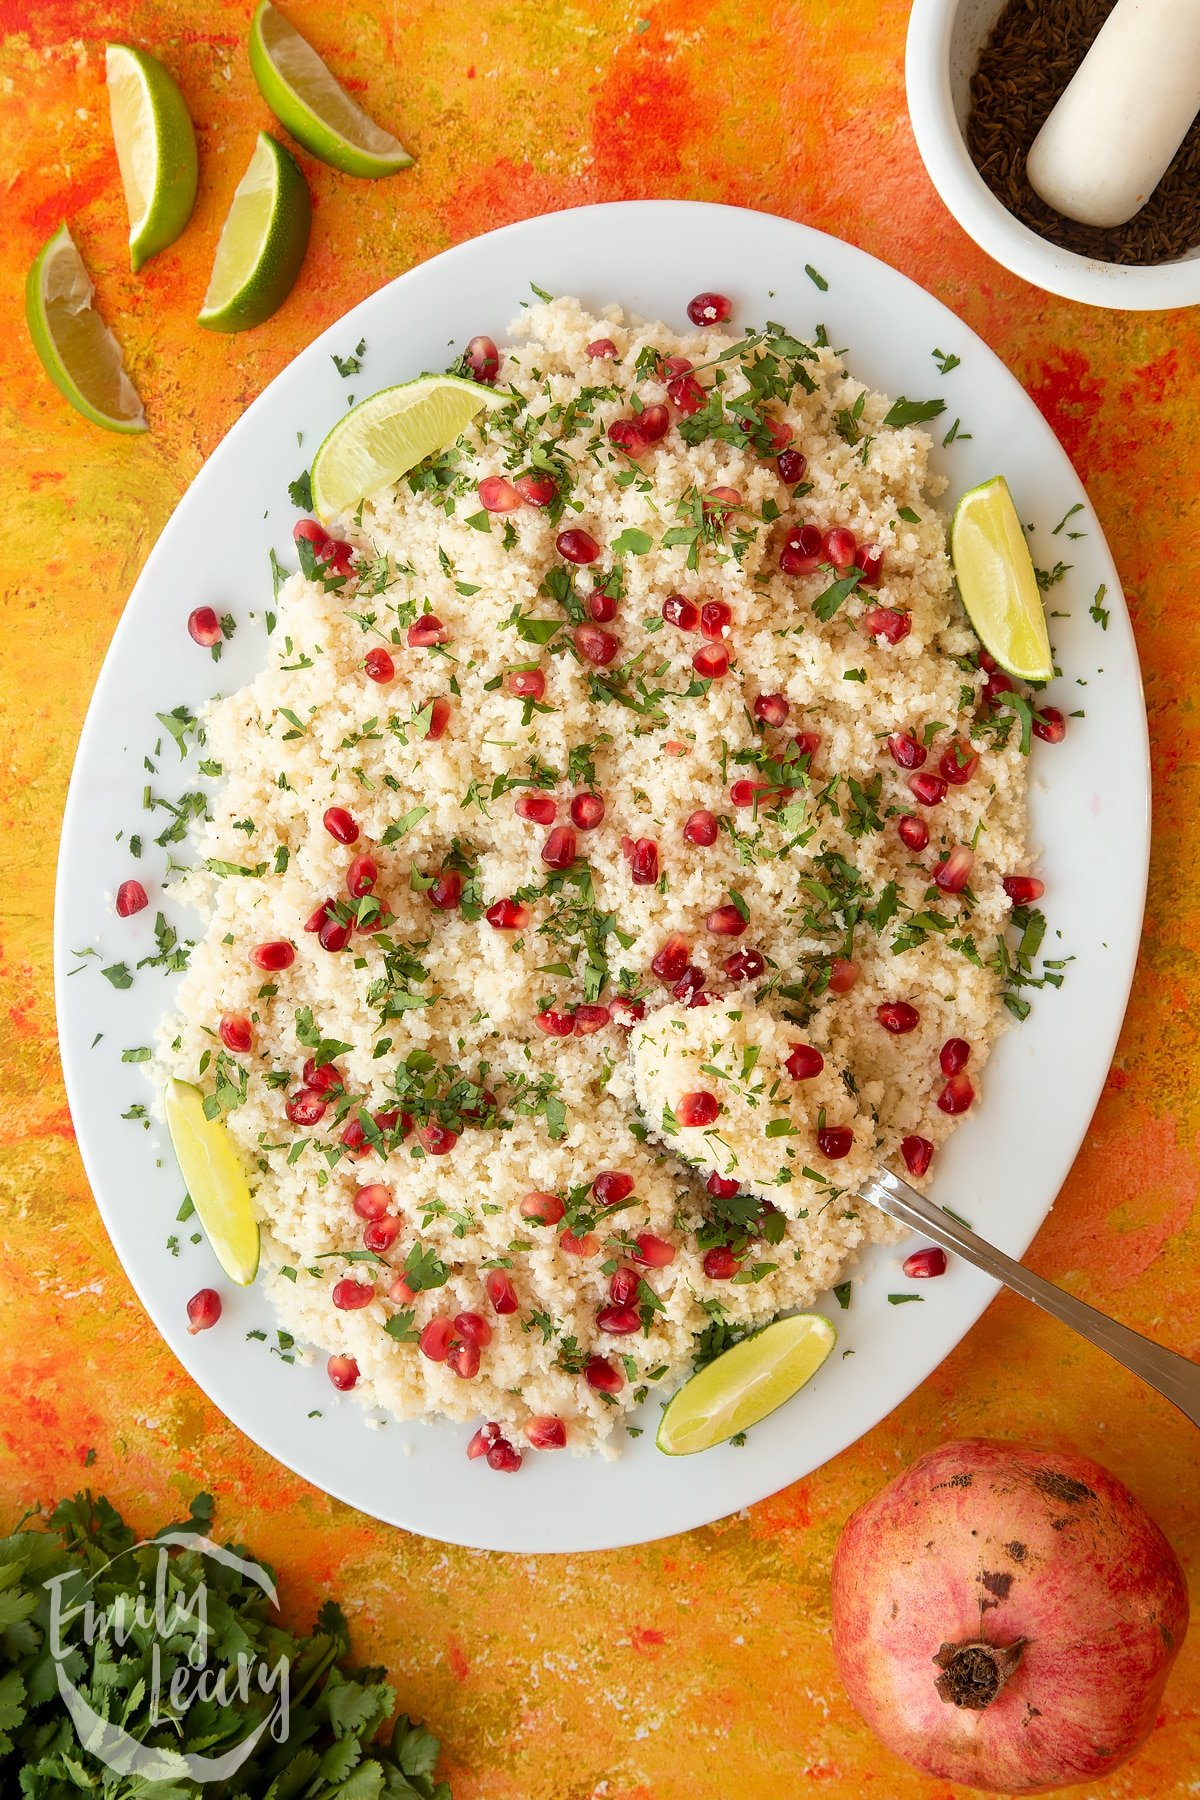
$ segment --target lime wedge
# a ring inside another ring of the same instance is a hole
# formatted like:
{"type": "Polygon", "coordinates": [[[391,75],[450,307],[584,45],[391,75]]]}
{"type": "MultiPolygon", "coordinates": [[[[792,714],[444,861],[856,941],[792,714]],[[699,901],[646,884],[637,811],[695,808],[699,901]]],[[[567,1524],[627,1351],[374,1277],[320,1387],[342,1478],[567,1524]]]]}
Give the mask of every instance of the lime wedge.
{"type": "Polygon", "coordinates": [[[251,161],[235,192],[218,244],[212,274],[199,321],[202,326],[224,332],[236,332],[261,324],[281,306],[293,286],[306,253],[311,223],[311,202],[305,179],[291,155],[269,135],[260,131],[251,161]]]}
{"type": "Polygon", "coordinates": [[[331,429],[316,452],[310,472],[315,511],[323,520],[354,508],[361,499],[393,484],[423,459],[453,444],[481,409],[505,404],[511,397],[460,377],[449,375],[430,375],[379,391],[347,412],[331,429]]]}
{"type": "Polygon", "coordinates": [[[124,369],[121,350],[114,336],[91,305],[93,285],[65,224],[45,245],[31,266],[26,283],[26,319],[34,347],[46,372],[72,405],[90,421],[113,430],[129,433],[147,430],[142,404],[124,369]]]}
{"type": "Polygon", "coordinates": [[[215,1255],[226,1274],[240,1286],[252,1283],[259,1267],[259,1228],[253,1214],[250,1192],[241,1164],[224,1123],[206,1118],[201,1091],[189,1084],[172,1079],[164,1094],[166,1119],[180,1170],[215,1255]]]}
{"type": "Polygon", "coordinates": [[[377,125],[337,82],[318,53],[267,0],[261,0],[253,18],[249,40],[249,54],[252,71],[265,101],[292,136],[316,157],[344,173],[366,177],[388,176],[411,164],[413,159],[394,136],[377,125]]]}
{"type": "Polygon", "coordinates": [[[656,1439],[658,1449],[669,1455],[687,1455],[706,1449],[756,1425],[801,1388],[823,1364],[837,1339],[835,1329],[822,1314],[799,1314],[778,1319],[730,1348],[687,1381],[664,1408],[656,1439]]]}
{"type": "Polygon", "coordinates": [[[191,216],[197,190],[197,150],[192,121],[180,90],[164,66],[145,52],[114,43],[106,48],[106,72],[112,129],[130,224],[129,243],[133,271],[178,238],[191,216]]]}
{"type": "Polygon", "coordinates": [[[964,608],[983,646],[1006,673],[1028,681],[1049,681],[1054,671],[1043,606],[1030,550],[1005,478],[996,477],[967,492],[957,503],[950,529],[950,552],[964,608]]]}

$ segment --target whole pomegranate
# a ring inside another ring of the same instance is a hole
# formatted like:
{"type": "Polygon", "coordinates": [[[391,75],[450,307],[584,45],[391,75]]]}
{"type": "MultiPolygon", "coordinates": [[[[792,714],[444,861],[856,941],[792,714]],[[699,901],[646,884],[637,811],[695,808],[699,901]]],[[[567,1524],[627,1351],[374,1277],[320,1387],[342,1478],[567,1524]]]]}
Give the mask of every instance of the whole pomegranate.
{"type": "Polygon", "coordinates": [[[1105,1469],[1079,1455],[1029,1444],[972,1439],[949,1444],[921,1458],[849,1519],[837,1547],[832,1572],[833,1644],[849,1698],[887,1746],[932,1775],[1001,1793],[1031,1793],[1104,1777],[1131,1755],[1147,1736],[1189,1616],[1182,1568],[1162,1532],[1128,1490],[1105,1469]]]}

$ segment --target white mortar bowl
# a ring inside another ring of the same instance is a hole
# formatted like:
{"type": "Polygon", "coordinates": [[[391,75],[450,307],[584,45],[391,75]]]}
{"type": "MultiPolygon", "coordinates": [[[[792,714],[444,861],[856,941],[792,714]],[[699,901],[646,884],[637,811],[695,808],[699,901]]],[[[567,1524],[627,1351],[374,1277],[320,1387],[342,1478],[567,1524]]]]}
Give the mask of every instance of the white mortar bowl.
{"type": "Polygon", "coordinates": [[[906,95],[917,145],[931,179],[954,218],[984,251],[1013,273],[1048,292],[1083,303],[1123,310],[1157,310],[1200,303],[1200,246],[1178,261],[1145,268],[1109,263],[1063,250],[1024,225],[994,196],[975,167],[965,141],[971,82],[980,53],[1006,0],[913,0],[906,49],[906,95]]]}

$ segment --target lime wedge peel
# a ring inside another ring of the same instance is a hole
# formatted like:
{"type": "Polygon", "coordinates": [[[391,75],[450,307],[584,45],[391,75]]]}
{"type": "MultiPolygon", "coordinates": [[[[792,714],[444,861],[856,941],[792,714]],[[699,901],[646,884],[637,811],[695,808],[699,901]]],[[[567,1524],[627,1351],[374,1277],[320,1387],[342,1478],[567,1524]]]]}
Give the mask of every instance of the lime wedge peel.
{"type": "Polygon", "coordinates": [[[824,1363],[837,1340],[833,1325],[821,1314],[799,1314],[777,1319],[729,1349],[688,1380],[672,1398],[663,1411],[656,1439],[658,1449],[669,1455],[686,1455],[710,1448],[755,1425],[796,1393],[824,1363]]]}
{"type": "Polygon", "coordinates": [[[217,247],[211,279],[198,322],[205,328],[234,333],[258,325],[277,311],[291,290],[305,257],[311,225],[311,202],[306,180],[291,155],[270,135],[260,131],[249,166],[235,192],[217,247]]]}
{"type": "Polygon", "coordinates": [[[966,614],[984,647],[1006,673],[1025,681],[1048,682],[1055,672],[1040,590],[1029,546],[1005,478],[1000,475],[963,494],[955,509],[950,530],[950,553],[966,614]]]}
{"type": "Polygon", "coordinates": [[[184,99],[172,76],[154,56],[118,43],[106,47],[105,65],[112,129],[130,225],[129,242],[132,269],[136,272],[149,257],[175,242],[191,217],[197,189],[198,163],[194,127],[184,99]]]}
{"type": "Polygon", "coordinates": [[[454,375],[426,375],[408,383],[384,389],[353,407],[334,425],[316,451],[310,472],[315,511],[324,521],[355,508],[361,500],[395,483],[425,458],[452,445],[482,409],[507,404],[512,396],[454,375]]]}
{"type": "Polygon", "coordinates": [[[246,1176],[224,1123],[206,1118],[201,1090],[183,1081],[171,1080],[164,1091],[164,1107],[171,1140],[183,1179],[213,1250],[224,1272],[238,1285],[249,1285],[258,1273],[260,1250],[259,1233],[246,1176]]]}
{"type": "Polygon", "coordinates": [[[34,347],[47,374],[72,405],[90,422],[123,433],[140,433],[147,429],[142,403],[123,366],[122,352],[116,339],[92,305],[93,285],[67,228],[64,224],[42,249],[30,269],[26,283],[26,319],[34,347]]]}
{"type": "Polygon", "coordinates": [[[360,177],[386,177],[412,164],[413,159],[393,135],[377,125],[338,83],[319,54],[267,0],[261,0],[253,18],[249,39],[249,57],[253,73],[265,101],[290,134],[316,157],[342,172],[360,177]]]}

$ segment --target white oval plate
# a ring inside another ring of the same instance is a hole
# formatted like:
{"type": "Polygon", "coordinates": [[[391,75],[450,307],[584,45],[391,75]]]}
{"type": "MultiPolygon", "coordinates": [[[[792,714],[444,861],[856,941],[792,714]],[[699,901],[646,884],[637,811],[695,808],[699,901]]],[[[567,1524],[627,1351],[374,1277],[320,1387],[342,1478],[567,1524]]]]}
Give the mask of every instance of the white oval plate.
{"type": "MultiPolygon", "coordinates": [[[[1008,1252],[1021,1254],[1050,1207],[1087,1128],[1117,1040],[1140,934],[1147,857],[1149,784],[1145,718],[1136,653],[1113,562],[1077,476],[1037,409],[999,361],[955,316],[900,274],[845,243],[779,218],[719,206],[654,201],[583,208],[511,226],[440,255],[365,300],[299,355],[248,410],[197,477],[150,556],[110,647],[83,731],[66,808],[56,902],[56,970],[61,1047],[73,1117],[88,1174],[118,1255],[158,1328],[213,1401],[258,1444],[322,1489],[383,1520],[448,1541],[503,1551],[582,1551],[647,1540],[720,1518],[807,1474],[868,1430],[928,1376],[981,1313],[996,1287],[964,1265],[921,1287],[921,1304],[889,1305],[888,1293],[909,1290],[895,1250],[874,1250],[855,1274],[849,1311],[826,1299],[840,1342],[820,1375],[738,1447],[722,1446],[696,1459],[667,1460],[653,1447],[658,1401],[644,1408],[646,1431],[618,1461],[532,1454],[516,1479],[502,1479],[463,1454],[470,1431],[444,1423],[368,1426],[357,1403],[332,1391],[322,1365],[291,1364],[279,1353],[273,1311],[259,1289],[231,1290],[192,1222],[175,1224],[183,1189],[162,1129],[121,1115],[151,1099],[141,1070],[121,1054],[150,1043],[170,989],[157,970],[144,970],[122,991],[100,969],[155,953],[154,922],[169,851],[153,843],[172,815],[143,809],[143,788],[173,797],[181,789],[177,751],[154,715],[242,684],[260,667],[272,548],[290,568],[295,514],[285,491],[350,398],[446,365],[476,331],[502,337],[532,284],[683,326],[687,299],[705,288],[730,294],[739,324],[778,320],[805,336],[821,321],[857,376],[893,396],[942,397],[964,435],[934,458],[956,494],[1001,470],[1009,477],[1039,565],[1074,564],[1052,595],[1054,638],[1063,674],[1052,697],[1067,713],[1086,706],[1060,747],[1036,746],[1031,831],[1047,886],[1048,954],[1071,957],[1063,987],[1035,995],[1030,1019],[1007,1034],[989,1065],[983,1101],[940,1157],[935,1194],[1008,1252]],[[187,637],[185,618],[201,602],[233,614],[238,630],[218,666],[187,637]],[[185,1301],[208,1282],[221,1288],[226,1308],[218,1329],[188,1336],[185,1301]],[[152,906],[130,921],[116,918],[111,901],[120,880],[137,873],[148,886],[152,906]],[[330,357],[349,354],[366,339],[363,372],[343,381],[330,357]],[[135,862],[120,832],[143,834],[145,854],[135,862]],[[1088,612],[1104,583],[1107,632],[1088,612]],[[944,378],[932,356],[934,348],[962,359],[944,378]]],[[[162,909],[185,936],[196,919],[170,903],[162,909]]]]}

